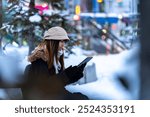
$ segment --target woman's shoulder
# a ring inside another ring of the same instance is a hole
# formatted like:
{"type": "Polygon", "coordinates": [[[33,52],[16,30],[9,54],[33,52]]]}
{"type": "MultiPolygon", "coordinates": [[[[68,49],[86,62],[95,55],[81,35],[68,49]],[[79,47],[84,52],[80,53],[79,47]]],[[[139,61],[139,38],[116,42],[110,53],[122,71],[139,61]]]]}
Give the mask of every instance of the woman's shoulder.
{"type": "Polygon", "coordinates": [[[34,61],[29,64],[25,67],[25,71],[31,71],[35,69],[38,70],[36,69],[47,68],[48,67],[47,63],[43,60],[42,59],[38,59],[34,61]]]}
{"type": "Polygon", "coordinates": [[[46,62],[40,59],[37,59],[37,60],[26,66],[24,73],[28,75],[28,76],[41,77],[41,75],[46,74],[48,74],[48,67],[46,62]]]}
{"type": "Polygon", "coordinates": [[[47,62],[42,59],[39,59],[35,60],[35,61],[31,63],[31,69],[34,70],[38,71],[46,73],[44,72],[48,72],[48,66],[47,62]]]}

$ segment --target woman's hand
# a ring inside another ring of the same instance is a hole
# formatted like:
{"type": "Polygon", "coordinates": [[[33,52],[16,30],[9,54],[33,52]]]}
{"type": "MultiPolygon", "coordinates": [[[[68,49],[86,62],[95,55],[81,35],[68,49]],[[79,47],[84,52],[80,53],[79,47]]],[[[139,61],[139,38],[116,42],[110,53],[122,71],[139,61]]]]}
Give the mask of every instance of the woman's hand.
{"type": "Polygon", "coordinates": [[[83,71],[86,64],[81,65],[80,67],[74,66],[73,67],[71,66],[65,69],[64,71],[67,76],[69,80],[69,83],[73,83],[77,81],[81,78],[83,77],[83,71]]]}

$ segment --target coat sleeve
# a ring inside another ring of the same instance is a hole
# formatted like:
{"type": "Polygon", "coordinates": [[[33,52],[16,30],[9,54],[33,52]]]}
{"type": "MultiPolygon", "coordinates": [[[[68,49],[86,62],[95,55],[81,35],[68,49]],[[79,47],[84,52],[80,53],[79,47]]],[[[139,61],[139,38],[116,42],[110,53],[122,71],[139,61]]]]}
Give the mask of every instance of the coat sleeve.
{"type": "MultiPolygon", "coordinates": [[[[65,72],[61,72],[57,74],[51,75],[51,74],[48,68],[47,63],[46,63],[42,60],[37,60],[37,61],[31,64],[31,68],[30,69],[31,73],[26,73],[31,75],[27,76],[32,78],[29,78],[33,80],[31,81],[36,80],[38,82],[37,80],[41,81],[41,80],[43,81],[44,80],[48,82],[54,82],[52,81],[57,82],[59,83],[57,84],[62,84],[60,85],[64,86],[68,84],[70,84],[69,79],[66,74],[65,72]]],[[[52,70],[51,68],[50,70],[52,70]]]]}
{"type": "Polygon", "coordinates": [[[55,75],[55,77],[58,77],[56,78],[60,80],[60,82],[62,82],[64,86],[70,84],[70,81],[65,72],[61,72],[61,73],[55,75]]]}

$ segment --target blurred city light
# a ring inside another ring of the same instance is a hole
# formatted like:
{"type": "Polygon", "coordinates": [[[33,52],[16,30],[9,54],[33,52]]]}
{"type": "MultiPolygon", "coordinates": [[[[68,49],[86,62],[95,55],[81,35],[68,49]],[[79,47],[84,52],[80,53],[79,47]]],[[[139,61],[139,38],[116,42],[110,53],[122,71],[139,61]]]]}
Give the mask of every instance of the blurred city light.
{"type": "Polygon", "coordinates": [[[122,2],[122,0],[115,0],[118,2],[122,2]]]}
{"type": "Polygon", "coordinates": [[[44,8],[48,6],[48,4],[47,3],[43,3],[42,6],[43,8],[44,6],[44,8]]]}
{"type": "Polygon", "coordinates": [[[77,21],[78,20],[80,20],[80,16],[78,15],[74,15],[73,19],[77,21]]]}
{"type": "Polygon", "coordinates": [[[44,10],[48,10],[48,4],[46,3],[41,4],[43,5],[37,5],[34,7],[42,11],[44,10]]]}
{"type": "Polygon", "coordinates": [[[102,3],[104,1],[102,0],[97,0],[98,3],[102,3]]]}
{"type": "Polygon", "coordinates": [[[111,30],[116,30],[117,29],[117,25],[116,24],[112,24],[111,28],[113,29],[111,30]]]}
{"type": "Polygon", "coordinates": [[[76,5],[75,10],[75,14],[78,15],[81,13],[81,9],[79,5],[76,5]]]}
{"type": "Polygon", "coordinates": [[[118,17],[120,20],[124,17],[122,15],[118,15],[118,17]]]}
{"type": "Polygon", "coordinates": [[[101,37],[102,40],[105,40],[106,38],[105,34],[104,36],[103,34],[101,37]]]}
{"type": "Polygon", "coordinates": [[[106,34],[107,32],[107,30],[106,29],[102,29],[102,32],[106,34]]]}

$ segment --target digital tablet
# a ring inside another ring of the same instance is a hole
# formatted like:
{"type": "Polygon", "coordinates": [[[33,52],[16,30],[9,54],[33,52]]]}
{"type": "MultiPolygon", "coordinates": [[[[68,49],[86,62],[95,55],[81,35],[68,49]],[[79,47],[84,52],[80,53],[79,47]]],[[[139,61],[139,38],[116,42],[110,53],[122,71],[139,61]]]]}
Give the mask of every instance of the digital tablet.
{"type": "Polygon", "coordinates": [[[85,64],[90,61],[93,57],[88,57],[82,61],[78,66],[79,67],[84,64],[85,64]]]}

